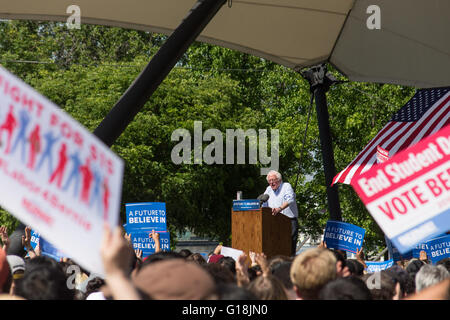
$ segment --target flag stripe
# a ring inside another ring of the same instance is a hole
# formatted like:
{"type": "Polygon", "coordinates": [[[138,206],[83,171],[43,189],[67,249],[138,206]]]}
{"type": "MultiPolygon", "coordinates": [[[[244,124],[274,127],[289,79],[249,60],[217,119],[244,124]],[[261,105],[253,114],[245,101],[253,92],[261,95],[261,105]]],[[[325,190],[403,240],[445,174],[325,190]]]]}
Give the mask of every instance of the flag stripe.
{"type": "Polygon", "coordinates": [[[368,170],[377,164],[377,146],[387,150],[390,158],[400,151],[413,145],[430,135],[436,132],[450,123],[450,88],[441,88],[439,89],[427,89],[419,90],[410,101],[393,116],[392,120],[385,125],[380,131],[346,168],[334,177],[332,184],[339,182],[349,184],[353,178],[368,170]],[[430,107],[426,105],[430,100],[434,104],[430,107]]]}
{"type": "Polygon", "coordinates": [[[433,126],[435,120],[440,111],[444,110],[439,108],[445,104],[439,104],[438,107],[430,108],[419,121],[417,121],[411,131],[395,145],[392,149],[392,155],[396,154],[397,152],[402,150],[413,145],[413,140],[417,137],[419,137],[419,141],[423,138],[423,134],[420,133],[429,126],[433,126]]]}
{"type": "MultiPolygon", "coordinates": [[[[397,130],[391,135],[387,137],[387,140],[381,141],[380,146],[389,151],[390,157],[392,156],[391,150],[388,148],[391,145],[397,143],[401,139],[402,135],[406,131],[407,133],[412,124],[413,123],[401,122],[397,122],[397,130]],[[387,142],[389,142],[389,146],[385,147],[387,142]]],[[[353,174],[346,179],[344,183],[350,184],[350,183],[354,176],[357,176],[366,171],[370,169],[376,162],[376,149],[370,153],[370,160],[366,162],[364,166],[360,166],[353,174]]]]}
{"type": "Polygon", "coordinates": [[[369,143],[347,167],[336,176],[333,180],[333,184],[336,182],[342,182],[350,172],[349,172],[354,165],[358,162],[359,163],[364,160],[367,155],[367,152],[374,144],[376,148],[377,143],[378,145],[378,140],[385,134],[391,130],[392,130],[391,126],[395,126],[395,123],[391,122],[390,122],[381,130],[377,136],[372,139],[369,143]]]}

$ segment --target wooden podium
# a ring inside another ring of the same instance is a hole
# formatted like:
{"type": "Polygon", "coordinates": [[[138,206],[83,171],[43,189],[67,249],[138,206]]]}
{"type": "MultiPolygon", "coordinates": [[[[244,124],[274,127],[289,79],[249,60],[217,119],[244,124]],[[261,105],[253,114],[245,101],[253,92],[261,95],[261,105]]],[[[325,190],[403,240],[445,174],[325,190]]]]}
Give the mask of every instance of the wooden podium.
{"type": "Polygon", "coordinates": [[[232,211],[232,248],[238,249],[243,251],[248,255],[250,250],[257,253],[263,252],[269,258],[278,255],[282,255],[291,256],[291,224],[290,219],[281,213],[275,216],[272,215],[271,208],[264,207],[256,210],[242,211],[232,211]]]}

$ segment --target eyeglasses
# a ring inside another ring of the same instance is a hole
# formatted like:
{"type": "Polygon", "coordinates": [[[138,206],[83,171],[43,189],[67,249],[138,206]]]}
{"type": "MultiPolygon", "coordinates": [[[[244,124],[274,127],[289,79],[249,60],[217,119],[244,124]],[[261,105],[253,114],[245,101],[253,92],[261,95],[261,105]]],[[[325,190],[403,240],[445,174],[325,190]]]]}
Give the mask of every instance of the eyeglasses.
{"type": "Polygon", "coordinates": [[[268,183],[271,183],[276,182],[279,180],[275,178],[276,179],[268,179],[268,183]]]}

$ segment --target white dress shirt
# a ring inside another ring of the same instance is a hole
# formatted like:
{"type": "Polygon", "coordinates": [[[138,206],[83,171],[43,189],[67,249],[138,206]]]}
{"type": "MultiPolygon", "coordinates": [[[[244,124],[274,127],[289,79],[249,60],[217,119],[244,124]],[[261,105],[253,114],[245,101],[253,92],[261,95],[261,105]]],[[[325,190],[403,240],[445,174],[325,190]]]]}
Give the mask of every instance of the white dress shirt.
{"type": "Polygon", "coordinates": [[[290,205],[280,212],[290,218],[298,217],[298,212],[297,205],[295,199],[295,193],[291,185],[286,182],[282,182],[279,187],[274,191],[269,185],[266,189],[264,194],[270,195],[268,201],[263,204],[263,207],[277,208],[282,206],[282,204],[286,202],[290,205]]]}

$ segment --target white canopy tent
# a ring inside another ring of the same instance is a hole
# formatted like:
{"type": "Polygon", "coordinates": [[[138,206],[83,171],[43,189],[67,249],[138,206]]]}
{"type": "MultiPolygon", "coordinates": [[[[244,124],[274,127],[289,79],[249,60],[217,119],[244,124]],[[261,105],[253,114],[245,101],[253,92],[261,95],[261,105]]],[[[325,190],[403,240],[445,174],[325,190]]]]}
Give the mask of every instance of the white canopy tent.
{"type": "MultiPolygon", "coordinates": [[[[229,48],[264,58],[296,70],[326,62],[330,62],[351,80],[358,81],[388,83],[420,87],[436,87],[449,85],[450,55],[450,20],[448,16],[450,9],[450,1],[446,0],[260,0],[233,0],[222,7],[201,33],[197,40],[229,48]],[[380,29],[369,29],[366,21],[374,14],[366,11],[372,5],[379,6],[380,29]]],[[[17,0],[1,2],[0,7],[0,18],[11,19],[66,21],[71,14],[66,12],[69,6],[76,5],[81,9],[81,23],[107,25],[170,34],[174,31],[197,1],[193,0],[17,0]]]]}

